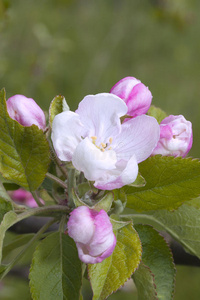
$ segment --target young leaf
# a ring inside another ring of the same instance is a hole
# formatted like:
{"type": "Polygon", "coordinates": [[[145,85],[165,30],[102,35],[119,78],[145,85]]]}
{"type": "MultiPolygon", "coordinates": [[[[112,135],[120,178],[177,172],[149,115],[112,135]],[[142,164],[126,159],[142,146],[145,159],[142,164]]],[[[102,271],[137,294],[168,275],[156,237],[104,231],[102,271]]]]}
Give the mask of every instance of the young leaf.
{"type": "Polygon", "coordinates": [[[147,300],[147,299],[151,300],[155,300],[159,299],[157,297],[156,287],[155,283],[154,276],[151,271],[147,266],[145,266],[143,262],[141,262],[138,269],[136,271],[132,276],[136,286],[137,287],[138,297],[139,300],[147,300]]]}
{"type": "Polygon", "coordinates": [[[199,160],[193,160],[190,158],[185,159],[181,158],[155,156],[149,158],[138,166],[147,183],[144,187],[139,188],[126,186],[124,190],[127,195],[127,207],[134,209],[137,211],[142,211],[166,209],[170,210],[177,209],[183,202],[188,201],[200,194],[200,164],[199,160]]]}
{"type": "Polygon", "coordinates": [[[162,120],[167,117],[167,115],[164,111],[157,107],[152,105],[149,109],[147,114],[150,116],[154,117],[158,122],[159,123],[161,123],[162,120]]]}
{"type": "MultiPolygon", "coordinates": [[[[135,228],[137,231],[141,240],[143,253],[142,254],[142,260],[145,266],[147,266],[155,276],[155,282],[157,294],[157,298],[160,300],[168,300],[173,299],[174,288],[175,274],[175,269],[171,252],[163,237],[155,230],[151,227],[147,225],[136,225],[135,228]]],[[[149,284],[149,281],[145,282],[145,278],[142,284],[149,284]]]]}
{"type": "Polygon", "coordinates": [[[49,146],[43,131],[41,130],[35,125],[28,127],[24,127],[14,120],[9,117],[6,107],[5,95],[5,91],[3,88],[0,92],[0,171],[5,178],[29,190],[36,190],[43,181],[48,168],[50,159],[49,156],[49,146]]]}
{"type": "Polygon", "coordinates": [[[105,299],[111,294],[122,286],[132,274],[138,266],[140,262],[141,256],[141,245],[140,240],[137,233],[133,228],[131,224],[129,224],[118,231],[114,231],[117,239],[117,243],[114,251],[110,257],[106,258],[103,262],[96,264],[88,265],[88,273],[90,280],[94,296],[93,295],[93,300],[101,299],[105,299]]]}
{"type": "Polygon", "coordinates": [[[79,300],[80,295],[80,291],[82,280],[82,276],[81,263],[78,257],[76,246],[74,242],[69,236],[58,232],[56,232],[51,234],[40,243],[35,252],[33,258],[30,274],[30,283],[32,298],[35,300],[42,300],[46,299],[51,300],[58,300],[62,299],[71,300],[79,300]]]}
{"type": "Polygon", "coordinates": [[[52,128],[52,123],[55,116],[60,113],[64,111],[69,110],[69,107],[66,101],[64,96],[60,95],[59,95],[55,97],[52,101],[50,105],[49,112],[49,123],[52,128]]]}

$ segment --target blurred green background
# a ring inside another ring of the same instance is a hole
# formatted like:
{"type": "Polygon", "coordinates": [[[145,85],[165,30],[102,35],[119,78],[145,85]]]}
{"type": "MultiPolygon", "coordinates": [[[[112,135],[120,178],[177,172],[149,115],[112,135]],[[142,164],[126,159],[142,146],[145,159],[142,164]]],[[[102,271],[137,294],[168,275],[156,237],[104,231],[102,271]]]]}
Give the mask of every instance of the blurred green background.
{"type": "MultiPolygon", "coordinates": [[[[98,0],[94,1],[68,0],[20,0],[16,1],[0,0],[0,77],[1,87],[6,87],[7,97],[17,94],[23,94],[34,99],[43,109],[48,110],[50,102],[56,94],[63,94],[67,100],[70,107],[74,110],[85,95],[101,92],[108,92],[117,81],[126,76],[133,76],[139,79],[148,86],[153,95],[153,104],[162,108],[169,114],[182,114],[193,123],[194,143],[190,155],[198,158],[200,154],[200,137],[199,133],[200,103],[199,81],[200,77],[200,20],[199,16],[200,8],[200,2],[195,0],[98,0]]],[[[200,299],[200,268],[178,267],[177,284],[175,296],[175,300],[200,299]]],[[[5,295],[5,289],[8,283],[4,282],[4,287],[0,293],[0,299],[5,300],[17,299],[15,289],[8,289],[9,293],[5,295]]],[[[122,299],[116,294],[110,299],[122,299]]],[[[19,293],[23,285],[18,283],[19,293]]],[[[18,298],[23,300],[27,299],[24,292],[24,298],[18,298]]],[[[126,299],[136,299],[132,296],[126,299]]]]}

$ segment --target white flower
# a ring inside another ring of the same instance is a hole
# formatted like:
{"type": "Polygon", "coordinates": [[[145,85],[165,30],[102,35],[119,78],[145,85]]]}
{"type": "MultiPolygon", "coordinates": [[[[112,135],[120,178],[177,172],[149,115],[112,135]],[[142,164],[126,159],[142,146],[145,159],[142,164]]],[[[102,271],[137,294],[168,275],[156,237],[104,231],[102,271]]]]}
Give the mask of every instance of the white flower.
{"type": "Polygon", "coordinates": [[[91,181],[95,181],[94,186],[100,189],[107,190],[115,189],[134,182],[138,174],[138,163],[148,158],[155,147],[159,139],[159,126],[155,118],[144,115],[138,116],[122,124],[119,118],[127,114],[127,107],[124,101],[115,95],[107,93],[93,95],[88,95],[81,101],[76,112],[67,111],[57,115],[54,119],[52,127],[52,139],[55,150],[59,158],[63,161],[71,161],[76,169],[83,172],[86,178],[91,181]]]}

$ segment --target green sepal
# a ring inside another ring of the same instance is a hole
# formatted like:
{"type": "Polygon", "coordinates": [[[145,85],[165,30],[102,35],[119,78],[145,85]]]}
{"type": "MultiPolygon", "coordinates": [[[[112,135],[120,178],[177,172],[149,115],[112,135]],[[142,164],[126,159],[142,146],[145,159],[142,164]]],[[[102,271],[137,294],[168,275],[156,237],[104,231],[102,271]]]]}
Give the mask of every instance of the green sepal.
{"type": "Polygon", "coordinates": [[[114,201],[114,196],[113,192],[108,192],[107,194],[94,205],[92,207],[94,210],[99,211],[102,209],[107,212],[109,211],[112,205],[113,199],[114,201]]]}
{"type": "Polygon", "coordinates": [[[60,95],[57,95],[51,102],[49,110],[49,123],[52,128],[52,126],[53,120],[57,114],[62,113],[64,111],[68,111],[69,109],[69,107],[66,101],[64,96],[60,95]]]}
{"type": "Polygon", "coordinates": [[[160,124],[163,119],[167,117],[167,114],[161,109],[153,105],[152,104],[147,113],[150,116],[154,117],[158,122],[160,124]]]}
{"type": "Polygon", "coordinates": [[[143,176],[139,173],[136,179],[133,183],[127,185],[127,186],[138,187],[144,187],[146,185],[146,181],[143,176]]]}

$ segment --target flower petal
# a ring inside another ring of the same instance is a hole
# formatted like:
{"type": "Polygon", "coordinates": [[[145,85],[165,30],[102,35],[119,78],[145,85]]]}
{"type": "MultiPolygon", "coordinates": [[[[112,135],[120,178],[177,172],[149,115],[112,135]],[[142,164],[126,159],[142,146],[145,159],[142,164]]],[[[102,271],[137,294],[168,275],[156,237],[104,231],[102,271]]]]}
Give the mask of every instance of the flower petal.
{"type": "Polygon", "coordinates": [[[138,166],[137,161],[135,155],[133,155],[128,162],[128,163],[124,161],[121,161],[116,164],[117,170],[118,171],[111,171],[110,174],[110,182],[109,180],[105,181],[96,181],[94,185],[96,187],[103,190],[112,190],[118,188],[120,188],[125,185],[132,183],[136,180],[138,173],[138,166]]]}
{"type": "Polygon", "coordinates": [[[95,146],[89,138],[86,138],[80,142],[73,155],[72,162],[74,166],[77,170],[82,171],[87,179],[93,181],[94,181],[101,178],[106,180],[107,178],[107,171],[110,170],[115,169],[115,165],[117,161],[116,157],[116,153],[112,150],[110,150],[103,152],[95,146]]]}
{"type": "Polygon", "coordinates": [[[121,128],[120,117],[127,113],[127,107],[123,100],[113,94],[105,93],[95,95],[89,95],[84,98],[80,103],[76,113],[80,115],[80,119],[81,121],[87,129],[87,136],[91,137],[92,136],[97,136],[97,144],[102,142],[107,143],[110,137],[119,133],[121,128]]]}
{"type": "Polygon", "coordinates": [[[51,138],[53,143],[54,148],[60,160],[66,161],[70,161],[72,160],[72,156],[77,146],[81,141],[81,136],[84,135],[84,130],[80,120],[79,115],[73,112],[69,111],[65,111],[55,116],[52,126],[52,134],[51,138]]]}
{"type": "Polygon", "coordinates": [[[145,115],[141,115],[126,122],[122,124],[122,128],[121,132],[114,140],[112,144],[113,148],[117,154],[117,159],[129,160],[132,155],[135,155],[138,163],[148,158],[157,144],[159,139],[160,134],[160,130],[159,125],[155,118],[145,115]]]}
{"type": "Polygon", "coordinates": [[[89,243],[93,236],[95,229],[94,223],[94,219],[91,214],[91,210],[86,206],[81,206],[71,211],[70,216],[67,226],[68,226],[68,232],[69,236],[73,238],[75,242],[77,242],[85,244],[89,243]]]}

